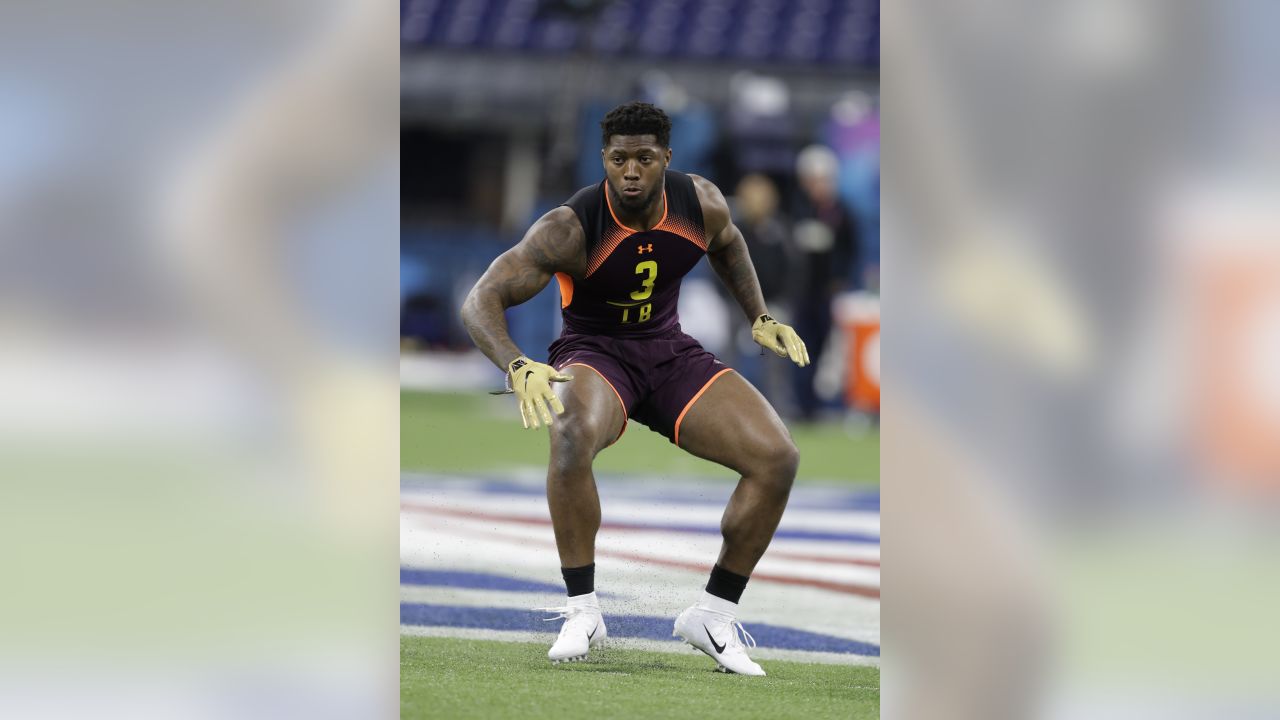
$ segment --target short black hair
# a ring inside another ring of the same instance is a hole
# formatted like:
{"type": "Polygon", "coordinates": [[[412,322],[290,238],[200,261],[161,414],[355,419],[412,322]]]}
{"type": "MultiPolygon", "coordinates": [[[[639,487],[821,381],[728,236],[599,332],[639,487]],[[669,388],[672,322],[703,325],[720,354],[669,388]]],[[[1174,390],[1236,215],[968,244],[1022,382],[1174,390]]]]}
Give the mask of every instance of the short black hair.
{"type": "Polygon", "coordinates": [[[631,102],[617,107],[610,111],[600,123],[602,131],[602,147],[609,144],[611,136],[616,135],[632,136],[639,135],[654,135],[659,146],[669,148],[671,121],[663,110],[649,103],[641,102],[631,102]]]}

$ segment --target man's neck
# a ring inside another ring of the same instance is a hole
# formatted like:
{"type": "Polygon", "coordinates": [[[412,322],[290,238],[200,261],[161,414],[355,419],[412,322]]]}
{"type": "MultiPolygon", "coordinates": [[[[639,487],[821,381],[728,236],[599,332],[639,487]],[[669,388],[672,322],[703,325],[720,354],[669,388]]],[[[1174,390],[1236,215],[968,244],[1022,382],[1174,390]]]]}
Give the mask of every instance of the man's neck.
{"type": "Polygon", "coordinates": [[[653,202],[646,208],[632,211],[625,207],[619,199],[615,197],[616,204],[615,211],[620,222],[627,227],[635,230],[642,231],[653,229],[661,220],[665,212],[665,184],[653,202]]]}

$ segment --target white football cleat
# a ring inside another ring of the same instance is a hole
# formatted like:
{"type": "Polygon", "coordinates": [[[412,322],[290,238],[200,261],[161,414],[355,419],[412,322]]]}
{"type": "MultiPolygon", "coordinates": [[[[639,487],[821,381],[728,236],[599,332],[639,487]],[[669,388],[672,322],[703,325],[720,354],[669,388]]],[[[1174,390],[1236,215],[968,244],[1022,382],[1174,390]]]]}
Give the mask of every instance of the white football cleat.
{"type": "Polygon", "coordinates": [[[587,595],[570,598],[568,605],[560,607],[538,608],[540,610],[559,613],[556,617],[545,618],[546,621],[565,619],[558,638],[547,653],[552,663],[584,661],[591,647],[601,646],[607,636],[607,632],[600,609],[593,593],[587,595]]]}
{"type": "Polygon", "coordinates": [[[755,641],[733,614],[705,607],[700,603],[683,611],[677,618],[674,625],[673,636],[682,638],[685,642],[703,652],[718,662],[717,671],[753,676],[765,676],[766,672],[746,655],[746,647],[755,647],[755,641]]]}

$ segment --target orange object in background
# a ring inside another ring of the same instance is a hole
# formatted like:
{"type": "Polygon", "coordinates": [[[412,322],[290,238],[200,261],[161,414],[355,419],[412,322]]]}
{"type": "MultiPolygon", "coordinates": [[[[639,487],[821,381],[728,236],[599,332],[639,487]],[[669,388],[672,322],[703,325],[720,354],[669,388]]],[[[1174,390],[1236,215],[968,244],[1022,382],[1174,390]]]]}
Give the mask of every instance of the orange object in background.
{"type": "Polygon", "coordinates": [[[1195,322],[1195,404],[1198,435],[1217,480],[1242,491],[1280,491],[1280,251],[1269,247],[1231,257],[1223,253],[1200,259],[1193,298],[1196,303],[1195,322]]]}
{"type": "Polygon", "coordinates": [[[1271,196],[1209,196],[1201,202],[1182,202],[1174,227],[1181,243],[1175,271],[1188,333],[1186,348],[1190,361],[1188,385],[1193,446],[1199,463],[1215,487],[1242,496],[1275,498],[1280,491],[1280,241],[1280,215],[1271,196]]]}
{"type": "Polygon", "coordinates": [[[835,315],[844,330],[846,347],[845,400],[848,407],[867,413],[878,413],[880,408],[880,304],[878,296],[867,293],[851,293],[836,299],[835,315]]]}

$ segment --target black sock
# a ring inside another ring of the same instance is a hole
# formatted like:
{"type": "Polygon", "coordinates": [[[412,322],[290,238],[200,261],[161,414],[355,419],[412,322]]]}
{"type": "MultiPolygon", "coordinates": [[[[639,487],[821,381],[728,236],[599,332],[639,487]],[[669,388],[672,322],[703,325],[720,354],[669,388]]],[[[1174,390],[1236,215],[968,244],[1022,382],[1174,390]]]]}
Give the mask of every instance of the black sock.
{"type": "Polygon", "coordinates": [[[717,564],[711,572],[709,581],[705,589],[710,594],[733,603],[738,603],[750,577],[737,574],[727,570],[717,564]]]}
{"type": "Polygon", "coordinates": [[[571,597],[588,594],[594,592],[594,575],[595,565],[593,563],[585,566],[572,568],[562,568],[562,575],[567,588],[567,595],[571,597]]]}

